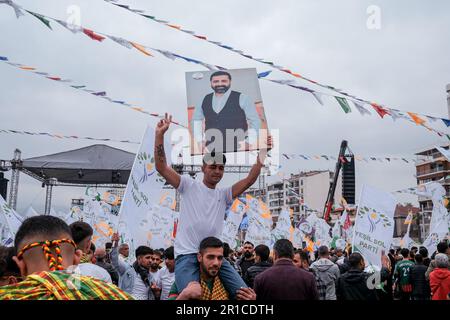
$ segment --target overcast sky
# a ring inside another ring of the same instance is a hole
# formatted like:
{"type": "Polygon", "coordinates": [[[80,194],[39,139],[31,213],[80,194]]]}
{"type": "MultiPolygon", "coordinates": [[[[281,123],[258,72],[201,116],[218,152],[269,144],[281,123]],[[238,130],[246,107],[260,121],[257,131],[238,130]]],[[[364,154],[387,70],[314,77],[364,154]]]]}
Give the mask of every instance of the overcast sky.
{"type": "MultiPolygon", "coordinates": [[[[450,21],[448,17],[450,2],[437,0],[431,5],[424,1],[330,1],[204,1],[122,1],[134,8],[145,9],[148,14],[167,20],[258,57],[276,62],[324,84],[329,84],[363,98],[394,108],[448,118],[445,85],[450,82],[450,21]],[[367,29],[367,7],[377,5],[381,13],[381,29],[373,30],[367,29]]],[[[110,97],[127,101],[158,113],[169,112],[180,122],[187,123],[185,72],[203,70],[201,66],[167,59],[158,54],[151,58],[107,40],[100,43],[80,34],[74,34],[52,22],[53,32],[29,14],[17,20],[11,7],[0,5],[0,55],[8,57],[12,61],[32,66],[56,76],[72,79],[93,89],[106,91],[110,97]]],[[[338,155],[340,141],[347,138],[353,153],[370,156],[402,156],[410,158],[421,148],[447,142],[423,128],[402,120],[381,119],[375,114],[363,117],[354,109],[351,114],[344,114],[335,100],[325,98],[325,106],[321,106],[310,94],[261,80],[260,85],[269,127],[280,131],[279,152],[290,153],[338,155]]],[[[124,108],[70,87],[0,63],[0,129],[10,129],[124,139],[140,140],[147,124],[156,124],[156,119],[124,108]]],[[[20,0],[16,2],[29,10],[66,20],[68,7],[75,4],[80,8],[82,26],[229,68],[256,68],[260,72],[271,69],[231,52],[154,22],[100,0],[78,1],[73,0],[43,1],[20,0]]],[[[357,162],[357,194],[364,182],[388,192],[416,185],[414,165],[401,162],[387,164],[357,162]]],[[[53,139],[0,133],[0,159],[11,159],[15,148],[20,148],[23,159],[91,145],[90,141],[53,139]]],[[[37,181],[21,173],[17,212],[25,211],[31,204],[39,212],[44,210],[45,191],[37,181]]],[[[282,170],[287,173],[315,169],[333,169],[336,163],[323,161],[281,160],[282,170]]],[[[81,188],[62,188],[55,189],[53,205],[58,210],[68,211],[71,199],[81,195],[81,188]]],[[[139,146],[117,143],[107,143],[112,146],[135,152],[139,146]]],[[[271,77],[275,79],[292,79],[289,75],[273,71],[271,77]]],[[[416,201],[414,196],[402,196],[398,201],[416,201]]],[[[239,177],[226,178],[224,186],[239,177]]]]}

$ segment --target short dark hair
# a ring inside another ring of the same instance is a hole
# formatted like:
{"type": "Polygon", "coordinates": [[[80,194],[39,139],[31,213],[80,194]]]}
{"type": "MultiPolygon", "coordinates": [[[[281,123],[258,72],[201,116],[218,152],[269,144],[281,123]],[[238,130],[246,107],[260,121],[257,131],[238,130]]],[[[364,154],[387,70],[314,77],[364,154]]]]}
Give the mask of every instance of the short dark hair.
{"type": "Polygon", "coordinates": [[[292,244],[289,240],[285,239],[280,239],[275,242],[273,249],[274,251],[278,257],[279,258],[288,258],[292,259],[294,255],[294,249],[292,244]]]}
{"type": "Polygon", "coordinates": [[[244,244],[244,245],[249,244],[253,247],[254,247],[254,244],[253,243],[249,241],[245,241],[244,244]]]}
{"type": "Polygon", "coordinates": [[[70,225],[70,228],[74,242],[77,244],[81,243],[83,240],[93,235],[93,228],[87,223],[82,221],[78,221],[73,223],[70,225]]]}
{"type": "Polygon", "coordinates": [[[0,277],[7,276],[20,276],[20,271],[17,265],[13,259],[12,259],[15,254],[15,248],[13,247],[8,247],[0,246],[0,277]]]}
{"type": "Polygon", "coordinates": [[[212,78],[216,76],[221,76],[225,75],[228,76],[229,80],[231,81],[232,78],[230,73],[229,73],[225,71],[217,71],[213,73],[212,73],[210,77],[210,81],[212,81],[212,78]]]}
{"type": "Polygon", "coordinates": [[[112,242],[109,242],[105,243],[105,249],[107,250],[112,248],[112,242]]]}
{"type": "Polygon", "coordinates": [[[301,260],[303,261],[307,261],[309,265],[310,261],[310,259],[309,254],[307,250],[298,250],[294,253],[297,254],[299,254],[301,260]]]}
{"type": "Polygon", "coordinates": [[[47,215],[38,215],[40,216],[30,217],[23,221],[16,234],[14,242],[14,246],[16,250],[16,253],[22,249],[21,246],[25,238],[29,237],[38,236],[42,236],[43,240],[57,240],[62,236],[65,238],[72,239],[73,236],[71,230],[67,224],[61,219],[53,216],[47,215]]]}
{"type": "Polygon", "coordinates": [[[420,247],[419,249],[419,253],[423,256],[421,257],[427,258],[428,256],[428,251],[426,247],[420,247]]]}
{"type": "Polygon", "coordinates": [[[409,252],[409,249],[405,248],[402,248],[400,252],[401,255],[406,259],[408,258],[409,254],[410,250],[409,252]]]}
{"type": "Polygon", "coordinates": [[[359,253],[357,252],[355,252],[350,255],[348,260],[351,267],[354,268],[358,267],[362,260],[363,262],[364,260],[363,256],[359,253]]]}
{"type": "Polygon", "coordinates": [[[204,239],[203,239],[200,244],[199,247],[199,252],[202,253],[205,249],[210,248],[223,248],[223,242],[219,239],[215,237],[208,237],[204,239]]]}
{"type": "Polygon", "coordinates": [[[256,256],[259,256],[262,262],[264,262],[268,260],[270,255],[270,250],[268,246],[261,244],[255,247],[255,252],[256,256]]]}
{"type": "Polygon", "coordinates": [[[395,250],[394,249],[390,249],[389,252],[392,256],[393,255],[395,254],[395,250]]]}
{"type": "Polygon", "coordinates": [[[139,246],[135,251],[135,256],[137,257],[150,254],[153,254],[154,252],[150,247],[146,246],[139,246]]]}
{"type": "Polygon", "coordinates": [[[417,263],[422,263],[423,261],[423,257],[420,253],[416,253],[418,254],[415,254],[414,259],[416,262],[417,263]]]}
{"type": "Polygon", "coordinates": [[[163,256],[163,252],[162,252],[159,250],[153,250],[153,254],[155,255],[159,255],[161,259],[163,256]]]}
{"type": "Polygon", "coordinates": [[[212,152],[205,154],[202,160],[203,164],[206,165],[221,164],[225,165],[226,163],[226,157],[224,153],[218,152],[212,151],[212,152]]]}
{"type": "Polygon", "coordinates": [[[438,253],[446,253],[446,251],[449,247],[448,243],[446,241],[442,241],[437,244],[437,249],[438,253]]]}
{"type": "Polygon", "coordinates": [[[228,258],[230,254],[231,249],[228,243],[224,242],[223,245],[223,250],[224,248],[223,254],[225,258],[228,258]]]}
{"type": "Polygon", "coordinates": [[[327,246],[323,245],[319,247],[318,252],[319,256],[325,256],[329,254],[329,251],[327,246]]]}
{"type": "Polygon", "coordinates": [[[164,255],[165,259],[173,260],[174,258],[174,247],[172,246],[168,248],[164,251],[164,255]]]}

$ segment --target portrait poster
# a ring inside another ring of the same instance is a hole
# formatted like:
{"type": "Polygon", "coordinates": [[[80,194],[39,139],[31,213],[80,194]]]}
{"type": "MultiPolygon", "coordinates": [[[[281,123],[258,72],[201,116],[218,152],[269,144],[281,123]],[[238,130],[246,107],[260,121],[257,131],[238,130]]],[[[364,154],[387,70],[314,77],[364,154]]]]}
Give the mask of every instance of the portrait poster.
{"type": "Polygon", "coordinates": [[[244,151],[253,151],[266,147],[268,131],[268,127],[261,95],[257,73],[255,68],[239,69],[221,71],[208,71],[186,72],[186,79],[188,114],[188,124],[190,135],[190,147],[191,155],[197,155],[215,151],[221,153],[244,151]]]}

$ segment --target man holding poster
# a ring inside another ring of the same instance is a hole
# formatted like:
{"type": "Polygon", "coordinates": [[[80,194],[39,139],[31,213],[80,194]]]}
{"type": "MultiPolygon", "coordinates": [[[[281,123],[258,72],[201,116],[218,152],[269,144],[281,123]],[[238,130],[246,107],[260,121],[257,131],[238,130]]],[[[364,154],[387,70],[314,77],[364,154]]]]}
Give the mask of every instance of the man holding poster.
{"type": "MultiPolygon", "coordinates": [[[[159,122],[155,131],[155,162],[156,170],[166,179],[167,183],[177,189],[181,196],[178,228],[174,246],[175,250],[175,282],[177,287],[181,292],[191,281],[199,282],[199,267],[197,258],[200,242],[207,237],[221,237],[223,227],[226,207],[232,204],[233,198],[237,197],[255,183],[261,171],[268,149],[261,149],[257,159],[247,177],[235,183],[232,187],[224,188],[215,188],[223,176],[226,159],[223,154],[207,154],[203,159],[202,171],[204,175],[203,181],[199,182],[187,176],[180,176],[175,170],[168,166],[164,149],[164,135],[169,128],[172,117],[167,115],[159,122]]],[[[220,270],[221,280],[232,298],[240,288],[247,287],[236,271],[227,260],[223,260],[220,270]]],[[[270,136],[267,142],[268,146],[272,146],[270,136]]]]}

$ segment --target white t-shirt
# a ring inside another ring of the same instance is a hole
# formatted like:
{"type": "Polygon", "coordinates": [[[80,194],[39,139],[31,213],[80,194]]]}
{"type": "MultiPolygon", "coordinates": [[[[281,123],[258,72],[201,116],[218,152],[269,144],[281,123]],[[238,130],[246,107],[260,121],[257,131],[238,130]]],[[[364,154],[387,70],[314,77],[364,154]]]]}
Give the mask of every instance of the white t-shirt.
{"type": "Polygon", "coordinates": [[[155,281],[158,287],[162,289],[161,294],[160,300],[167,300],[169,295],[170,290],[175,280],[175,272],[170,272],[167,267],[163,267],[163,268],[159,270],[156,277],[155,276],[155,281]]]}
{"type": "Polygon", "coordinates": [[[131,294],[135,300],[149,300],[149,289],[145,284],[140,275],[135,272],[134,275],[135,277],[134,286],[132,290],[131,294]]]}
{"type": "Polygon", "coordinates": [[[94,278],[102,280],[108,283],[112,283],[112,280],[110,274],[103,268],[94,264],[90,263],[82,263],[78,265],[80,272],[80,274],[86,276],[90,276],[94,278]]]}
{"type": "Polygon", "coordinates": [[[181,176],[181,180],[178,189],[181,197],[180,206],[180,213],[176,238],[174,245],[175,256],[187,254],[197,253],[200,242],[207,237],[215,237],[220,238],[222,233],[226,208],[232,203],[232,187],[211,189],[202,182],[197,181],[190,177],[186,176],[181,176]]]}

